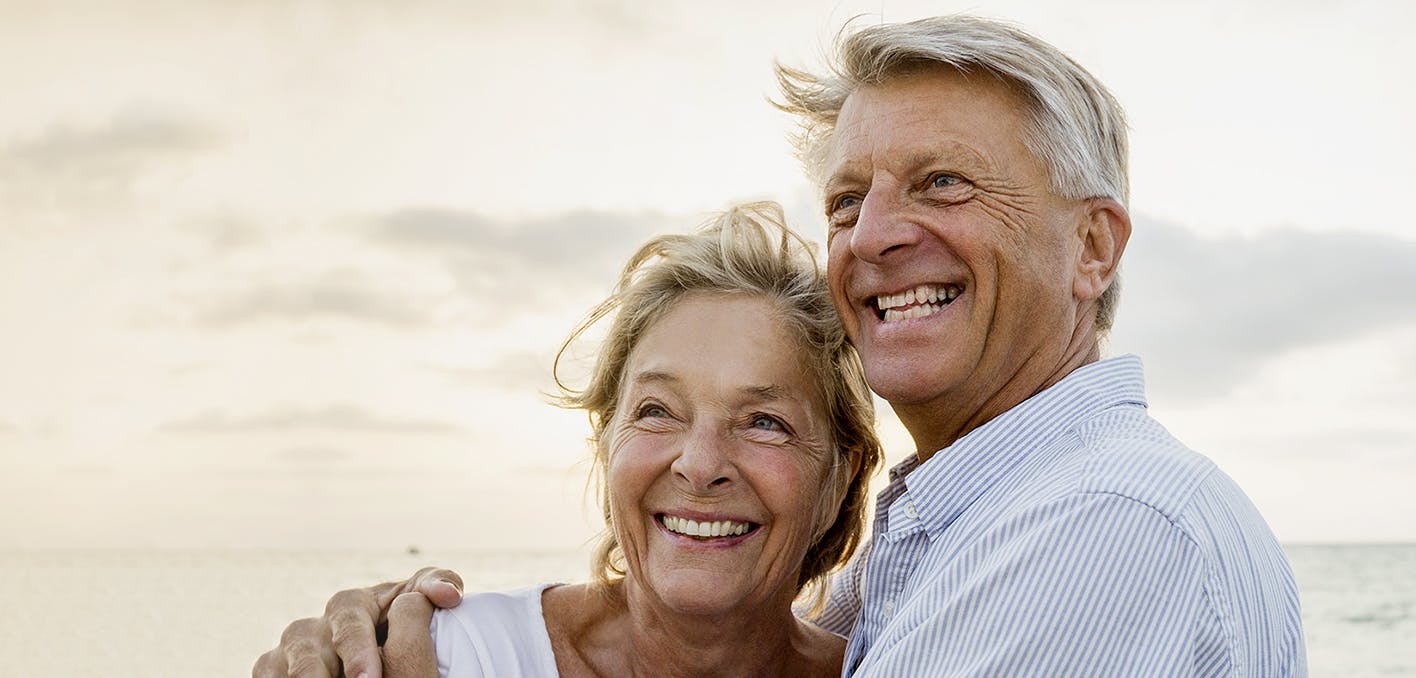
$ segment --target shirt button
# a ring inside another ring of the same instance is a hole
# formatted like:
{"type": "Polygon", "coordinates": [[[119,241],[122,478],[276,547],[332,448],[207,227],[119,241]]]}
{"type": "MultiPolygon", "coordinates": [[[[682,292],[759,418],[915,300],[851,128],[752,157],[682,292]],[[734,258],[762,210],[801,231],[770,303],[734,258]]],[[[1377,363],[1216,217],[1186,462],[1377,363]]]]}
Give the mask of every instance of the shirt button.
{"type": "Polygon", "coordinates": [[[882,609],[885,616],[893,615],[895,608],[895,602],[892,600],[888,600],[882,605],[882,609]]]}
{"type": "Polygon", "coordinates": [[[907,517],[911,519],[918,519],[918,514],[916,509],[912,503],[906,503],[904,507],[904,512],[907,517]]]}

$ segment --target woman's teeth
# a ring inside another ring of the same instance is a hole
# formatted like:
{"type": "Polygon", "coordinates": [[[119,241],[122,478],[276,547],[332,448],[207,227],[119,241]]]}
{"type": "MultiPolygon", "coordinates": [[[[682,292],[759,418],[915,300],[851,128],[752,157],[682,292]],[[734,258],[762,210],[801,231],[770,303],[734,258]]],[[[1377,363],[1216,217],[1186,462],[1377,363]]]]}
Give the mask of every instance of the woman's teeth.
{"type": "Polygon", "coordinates": [[[735,536],[745,534],[751,527],[751,523],[728,521],[706,521],[702,522],[666,515],[662,517],[661,523],[670,531],[679,534],[696,537],[712,537],[735,536]]]}

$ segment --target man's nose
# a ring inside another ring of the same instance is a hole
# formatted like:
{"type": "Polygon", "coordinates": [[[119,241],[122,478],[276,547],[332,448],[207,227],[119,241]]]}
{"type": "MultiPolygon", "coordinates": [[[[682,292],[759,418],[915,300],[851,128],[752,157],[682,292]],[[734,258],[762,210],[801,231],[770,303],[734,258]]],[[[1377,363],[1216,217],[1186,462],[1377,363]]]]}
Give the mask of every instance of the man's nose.
{"type": "Polygon", "coordinates": [[[921,228],[909,219],[902,199],[890,191],[877,187],[869,191],[862,200],[856,223],[850,232],[850,247],[855,257],[870,263],[883,263],[893,255],[903,252],[920,241],[921,228]]]}
{"type": "Polygon", "coordinates": [[[681,442],[682,446],[671,467],[677,479],[689,490],[697,494],[709,494],[729,487],[737,477],[737,470],[730,457],[728,441],[724,440],[720,432],[712,430],[708,427],[700,425],[695,427],[688,437],[681,442]]]}

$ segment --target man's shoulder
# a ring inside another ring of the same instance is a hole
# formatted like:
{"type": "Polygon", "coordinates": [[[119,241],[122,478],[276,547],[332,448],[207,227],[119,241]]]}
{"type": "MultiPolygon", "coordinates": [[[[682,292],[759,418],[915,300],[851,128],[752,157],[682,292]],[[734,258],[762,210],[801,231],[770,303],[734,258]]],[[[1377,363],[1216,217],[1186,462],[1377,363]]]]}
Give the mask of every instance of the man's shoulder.
{"type": "Polygon", "coordinates": [[[1082,493],[1118,495],[1143,504],[1173,520],[1190,508],[1196,492],[1223,474],[1209,458],[1185,445],[1142,409],[1110,410],[1082,423],[1075,429],[1080,447],[1078,457],[1077,491],[1082,493]]]}

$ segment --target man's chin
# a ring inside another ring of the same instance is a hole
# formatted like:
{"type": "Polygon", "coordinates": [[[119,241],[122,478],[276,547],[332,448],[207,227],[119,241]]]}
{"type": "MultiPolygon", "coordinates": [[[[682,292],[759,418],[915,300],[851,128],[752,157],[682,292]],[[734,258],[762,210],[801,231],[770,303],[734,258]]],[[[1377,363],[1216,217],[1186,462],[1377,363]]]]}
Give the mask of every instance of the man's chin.
{"type": "Polygon", "coordinates": [[[873,365],[866,362],[865,369],[867,382],[873,392],[886,400],[894,407],[925,405],[937,401],[952,389],[951,380],[941,374],[922,371],[918,361],[902,360],[883,365],[873,365]]]}

